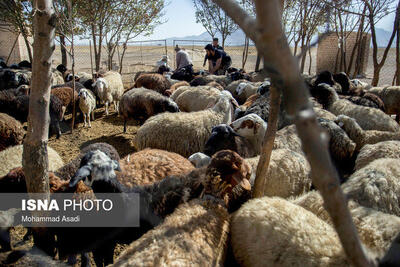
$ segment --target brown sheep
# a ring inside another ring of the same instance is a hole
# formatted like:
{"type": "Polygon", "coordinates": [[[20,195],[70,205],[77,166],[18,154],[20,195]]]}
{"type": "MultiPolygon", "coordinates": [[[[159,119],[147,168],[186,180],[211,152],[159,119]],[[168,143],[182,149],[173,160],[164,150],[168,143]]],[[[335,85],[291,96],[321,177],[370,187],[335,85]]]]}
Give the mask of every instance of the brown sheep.
{"type": "Polygon", "coordinates": [[[206,84],[206,86],[210,86],[216,88],[221,91],[224,90],[224,86],[221,81],[221,83],[219,83],[215,81],[211,81],[213,82],[208,82],[210,83],[206,84]]]}
{"type": "Polygon", "coordinates": [[[186,176],[190,177],[195,172],[200,172],[203,187],[203,191],[199,198],[183,204],[176,208],[174,212],[165,218],[164,222],[135,241],[126,249],[113,266],[152,266],[156,265],[167,266],[223,266],[227,251],[229,236],[229,225],[230,217],[228,212],[232,212],[239,208],[241,204],[250,198],[251,187],[247,179],[251,173],[244,171],[248,167],[244,160],[235,152],[224,150],[214,155],[209,166],[195,171],[186,176]]]}
{"type": "Polygon", "coordinates": [[[8,147],[18,145],[22,143],[25,134],[25,130],[23,128],[21,123],[10,116],[4,113],[0,113],[0,152],[8,147]]]}
{"type": "MultiPolygon", "coordinates": [[[[51,89],[51,94],[56,96],[61,100],[62,104],[63,113],[62,114],[62,119],[64,116],[65,112],[67,109],[68,108],[72,111],[73,95],[72,96],[73,89],[69,87],[58,87],[56,88],[51,89]]],[[[78,94],[75,90],[74,95],[75,103],[77,104],[78,100],[79,102],[78,94]]]]}
{"type": "Polygon", "coordinates": [[[121,115],[124,120],[124,132],[126,132],[126,128],[128,119],[131,118],[138,120],[142,123],[152,116],[160,113],[167,112],[179,112],[179,108],[177,104],[169,98],[155,91],[144,88],[135,88],[123,94],[120,102],[119,111],[121,115]]]}
{"type": "Polygon", "coordinates": [[[181,82],[176,83],[172,85],[171,86],[169,89],[164,92],[164,95],[170,97],[175,90],[182,86],[190,86],[190,84],[189,83],[185,81],[181,81],[181,82]]]}
{"type": "Polygon", "coordinates": [[[166,90],[170,88],[171,86],[170,82],[162,75],[160,74],[143,74],[138,77],[138,78],[135,83],[134,87],[137,88],[144,87],[158,92],[162,94],[164,94],[166,90]]]}
{"type": "Polygon", "coordinates": [[[175,175],[183,175],[195,169],[189,160],[176,153],[155,149],[144,149],[144,150],[131,154],[123,158],[120,162],[120,164],[122,171],[117,173],[117,179],[125,186],[131,187],[138,185],[150,184],[161,180],[165,177],[175,175]]]}

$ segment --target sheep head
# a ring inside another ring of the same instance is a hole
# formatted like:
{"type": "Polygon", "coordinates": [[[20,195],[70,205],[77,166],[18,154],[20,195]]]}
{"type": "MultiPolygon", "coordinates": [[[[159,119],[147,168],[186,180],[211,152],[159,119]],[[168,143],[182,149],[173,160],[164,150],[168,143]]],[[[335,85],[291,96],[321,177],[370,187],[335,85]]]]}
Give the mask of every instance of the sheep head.
{"type": "Polygon", "coordinates": [[[204,194],[207,194],[223,200],[229,211],[233,211],[239,208],[241,204],[248,200],[251,196],[251,186],[249,181],[252,171],[250,165],[246,162],[235,152],[228,150],[223,150],[218,152],[211,158],[211,162],[207,168],[207,179],[204,184],[204,194]]]}
{"type": "Polygon", "coordinates": [[[97,78],[97,79],[92,85],[92,87],[96,89],[99,94],[103,94],[101,93],[106,89],[108,89],[108,85],[107,81],[103,78],[97,78]]]}
{"type": "Polygon", "coordinates": [[[80,180],[84,181],[85,185],[90,186],[95,190],[93,187],[96,182],[100,182],[111,183],[116,182],[116,177],[115,170],[121,171],[118,161],[110,159],[105,153],[99,150],[94,150],[96,151],[91,151],[85,154],[81,161],[80,167],[73,177],[71,179],[69,185],[71,187],[75,187],[80,180]]]}
{"type": "Polygon", "coordinates": [[[330,86],[331,85],[324,83],[322,83],[312,88],[311,93],[314,98],[321,104],[322,104],[324,109],[326,109],[330,107],[335,101],[339,100],[339,97],[334,88],[330,86]]]}
{"type": "Polygon", "coordinates": [[[239,83],[239,84],[235,90],[237,95],[241,95],[248,84],[244,82],[243,82],[239,83]]]}
{"type": "Polygon", "coordinates": [[[256,114],[249,114],[232,122],[230,126],[232,127],[235,132],[236,132],[240,135],[247,138],[251,138],[255,136],[261,136],[263,137],[266,131],[267,127],[267,123],[260,117],[256,114]]]}
{"type": "Polygon", "coordinates": [[[235,146],[235,136],[239,136],[231,127],[225,124],[221,124],[212,128],[212,132],[211,135],[207,141],[205,145],[204,152],[206,155],[211,156],[216,152],[223,149],[232,148],[232,150],[235,146]]]}

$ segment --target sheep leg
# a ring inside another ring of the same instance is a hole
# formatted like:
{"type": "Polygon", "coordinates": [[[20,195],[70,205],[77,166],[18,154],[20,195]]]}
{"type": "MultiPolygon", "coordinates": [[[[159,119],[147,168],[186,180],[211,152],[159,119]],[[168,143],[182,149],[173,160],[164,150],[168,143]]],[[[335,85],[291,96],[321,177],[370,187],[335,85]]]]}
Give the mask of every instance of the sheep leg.
{"type": "Polygon", "coordinates": [[[119,110],[119,105],[118,101],[114,101],[114,105],[115,109],[117,111],[118,117],[120,115],[119,110]]]}
{"type": "Polygon", "coordinates": [[[90,129],[91,127],[90,118],[90,114],[91,113],[87,114],[88,126],[90,129]]]}
{"type": "Polygon", "coordinates": [[[62,106],[62,111],[61,120],[64,120],[64,116],[66,109],[66,107],[64,106],[62,106]]]}
{"type": "Polygon", "coordinates": [[[124,122],[124,133],[126,133],[127,127],[127,120],[125,117],[124,122]]]}
{"type": "Polygon", "coordinates": [[[94,111],[95,110],[91,111],[92,122],[93,121],[95,120],[94,115],[94,111]]]}
{"type": "Polygon", "coordinates": [[[76,256],[74,253],[73,255],[69,255],[67,260],[67,264],[70,265],[75,265],[77,261],[76,256]]]}
{"type": "Polygon", "coordinates": [[[105,103],[105,111],[107,117],[109,115],[108,108],[109,104],[107,100],[105,103]]]}
{"type": "Polygon", "coordinates": [[[86,120],[87,114],[85,113],[83,114],[84,118],[84,127],[86,127],[87,119],[86,120]]]}
{"type": "Polygon", "coordinates": [[[397,114],[396,117],[396,122],[399,123],[400,121],[400,114],[397,114]]]}

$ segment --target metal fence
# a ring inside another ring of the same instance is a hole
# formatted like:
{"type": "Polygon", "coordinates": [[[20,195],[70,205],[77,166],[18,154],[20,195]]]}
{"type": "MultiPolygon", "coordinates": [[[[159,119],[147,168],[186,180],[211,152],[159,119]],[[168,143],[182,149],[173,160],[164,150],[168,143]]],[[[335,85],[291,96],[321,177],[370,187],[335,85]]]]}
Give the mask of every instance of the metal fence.
{"type": "MultiPolygon", "coordinates": [[[[204,45],[210,41],[202,40],[175,40],[169,43],[165,40],[149,40],[147,41],[137,41],[128,43],[126,52],[124,57],[122,73],[124,82],[127,86],[131,85],[133,76],[139,71],[151,71],[155,70],[156,62],[161,59],[163,55],[168,55],[169,59],[169,65],[174,68],[175,60],[175,53],[172,45],[178,45],[188,51],[193,61],[195,70],[206,69],[207,65],[203,68],[203,63],[205,54],[204,45]]],[[[75,60],[76,72],[84,72],[91,73],[91,64],[90,49],[89,45],[83,45],[79,44],[75,46],[75,60]]],[[[392,84],[393,79],[396,69],[396,62],[395,49],[392,48],[389,53],[386,62],[381,71],[379,85],[392,84]]],[[[239,68],[242,67],[243,46],[226,46],[225,51],[232,57],[232,66],[239,68]]],[[[0,39],[2,47],[0,57],[6,59],[10,53],[16,39],[11,38],[7,39],[0,39]]],[[[247,61],[245,68],[248,71],[253,71],[255,67],[257,53],[254,46],[250,46],[247,61]]],[[[371,82],[373,72],[372,49],[370,49],[367,72],[367,79],[364,81],[371,82]]],[[[113,68],[119,71],[119,58],[122,52],[122,45],[119,45],[113,59],[113,68]]],[[[53,56],[53,67],[61,63],[61,56],[60,47],[58,44],[53,56]]],[[[101,69],[107,69],[107,51],[103,45],[101,55],[101,69]]],[[[313,48],[311,59],[311,74],[314,74],[316,70],[316,48],[313,48]]],[[[308,55],[304,72],[308,72],[310,63],[308,55]]],[[[378,50],[378,57],[381,58],[384,48],[378,50]]],[[[71,69],[71,61],[68,56],[68,63],[67,67],[71,69]]],[[[21,45],[20,50],[25,52],[26,48],[21,45]]],[[[21,60],[28,59],[22,56],[21,60]]],[[[12,61],[8,64],[18,63],[12,61]]],[[[14,50],[13,53],[18,53],[14,50]]]]}

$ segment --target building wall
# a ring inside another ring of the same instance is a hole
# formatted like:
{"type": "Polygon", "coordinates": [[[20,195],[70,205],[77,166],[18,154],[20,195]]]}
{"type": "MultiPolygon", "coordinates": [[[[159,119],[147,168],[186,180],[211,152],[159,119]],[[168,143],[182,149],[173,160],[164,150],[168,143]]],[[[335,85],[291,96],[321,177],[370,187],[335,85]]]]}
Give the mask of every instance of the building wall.
{"type": "Polygon", "coordinates": [[[28,60],[29,62],[29,58],[24,39],[21,35],[19,36],[14,48],[13,47],[17,37],[17,34],[10,31],[6,31],[2,29],[0,29],[0,57],[4,59],[6,61],[10,54],[10,56],[10,57],[7,64],[9,65],[14,63],[18,63],[22,61],[23,60],[28,60]]]}
{"type": "MultiPolygon", "coordinates": [[[[340,69],[341,55],[339,45],[339,41],[336,33],[331,33],[318,44],[317,59],[317,73],[326,70],[333,72],[337,72],[344,71],[340,69]]],[[[370,34],[365,34],[363,38],[362,46],[361,65],[361,72],[357,74],[364,76],[367,70],[369,53],[370,43],[371,38],[370,34]]],[[[356,42],[357,32],[352,32],[351,34],[345,33],[345,36],[349,35],[345,41],[345,49],[346,57],[345,55],[347,66],[348,66],[350,62],[352,52],[356,42]]],[[[355,67],[355,60],[358,55],[354,55],[354,58],[350,74],[353,74],[355,67]]]]}

